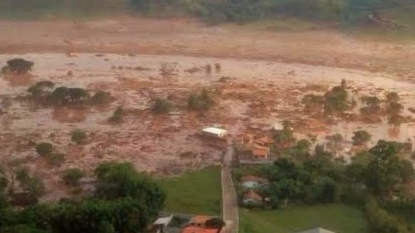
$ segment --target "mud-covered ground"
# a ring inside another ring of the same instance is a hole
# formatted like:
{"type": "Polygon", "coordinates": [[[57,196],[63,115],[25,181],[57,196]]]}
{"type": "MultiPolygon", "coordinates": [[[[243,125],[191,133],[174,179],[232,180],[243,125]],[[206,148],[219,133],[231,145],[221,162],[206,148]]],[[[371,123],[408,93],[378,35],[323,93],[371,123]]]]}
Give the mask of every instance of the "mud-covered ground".
{"type": "Polygon", "coordinates": [[[340,133],[346,141],[350,141],[354,131],[364,129],[372,133],[371,145],[379,139],[389,139],[405,142],[415,136],[415,125],[411,120],[397,128],[391,128],[384,117],[381,123],[364,123],[360,119],[348,120],[333,118],[329,124],[324,118],[306,113],[300,100],[307,93],[322,94],[343,79],[347,80],[349,93],[353,99],[358,100],[363,96],[375,95],[384,100],[387,92],[394,91],[400,94],[401,102],[406,108],[403,115],[411,118],[413,114],[407,109],[414,106],[415,89],[411,79],[411,72],[405,72],[415,60],[413,45],[358,41],[333,32],[313,31],[295,33],[256,31],[226,26],[207,27],[194,22],[126,19],[89,22],[0,22],[0,28],[6,29],[0,38],[0,66],[4,65],[8,59],[20,57],[33,61],[35,65],[30,77],[0,77],[0,98],[12,98],[12,103],[1,116],[0,139],[0,160],[11,167],[22,164],[43,177],[47,185],[48,193],[46,197],[54,199],[62,196],[63,187],[59,177],[63,168],[78,167],[90,173],[99,162],[110,160],[131,161],[141,170],[161,174],[176,174],[184,170],[220,162],[223,146],[201,139],[195,135],[204,127],[216,124],[224,125],[233,135],[264,130],[271,127],[273,123],[288,119],[295,123],[296,138],[316,137],[318,143],[324,143],[327,135],[340,133]],[[117,99],[107,106],[96,106],[57,108],[36,106],[22,99],[30,85],[40,80],[50,80],[58,86],[82,87],[92,91],[101,90],[108,91],[117,99]],[[210,92],[217,103],[212,110],[202,114],[188,111],[186,105],[188,95],[204,88],[210,92]],[[58,151],[66,154],[66,161],[62,167],[50,167],[44,159],[37,156],[33,144],[42,141],[51,141],[58,151]],[[155,98],[166,98],[174,105],[172,111],[167,116],[158,116],[151,113],[150,109],[155,98]],[[90,135],[86,145],[78,146],[70,141],[70,132],[76,129],[84,130],[90,135]],[[123,122],[119,124],[108,123],[108,119],[117,106],[123,106],[127,113],[123,122]],[[163,63],[173,68],[171,74],[167,76],[160,74],[163,63]],[[206,73],[205,67],[208,63],[213,67],[211,73],[206,73]],[[220,64],[220,71],[215,71],[214,64],[220,64]]]}

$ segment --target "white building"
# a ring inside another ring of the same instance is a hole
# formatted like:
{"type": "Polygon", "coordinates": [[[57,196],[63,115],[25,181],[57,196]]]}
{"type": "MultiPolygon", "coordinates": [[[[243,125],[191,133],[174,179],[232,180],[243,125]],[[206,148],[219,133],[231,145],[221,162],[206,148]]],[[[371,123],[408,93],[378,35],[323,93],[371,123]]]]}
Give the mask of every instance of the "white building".
{"type": "Polygon", "coordinates": [[[225,137],[228,133],[228,131],[227,130],[215,127],[207,127],[209,128],[205,128],[202,130],[202,134],[208,136],[219,138],[221,138],[225,137]]]}

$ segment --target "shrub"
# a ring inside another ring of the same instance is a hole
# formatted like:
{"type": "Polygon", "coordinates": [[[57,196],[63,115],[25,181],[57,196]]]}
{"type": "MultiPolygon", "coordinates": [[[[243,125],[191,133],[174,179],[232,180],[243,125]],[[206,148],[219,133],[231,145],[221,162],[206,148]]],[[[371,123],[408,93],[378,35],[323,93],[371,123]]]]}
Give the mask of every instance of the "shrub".
{"type": "Polygon", "coordinates": [[[188,98],[188,107],[190,110],[205,111],[207,110],[214,105],[214,101],[213,100],[205,89],[203,89],[200,93],[199,95],[195,94],[191,94],[188,98]]]}
{"type": "Polygon", "coordinates": [[[45,188],[44,184],[40,177],[30,175],[28,170],[24,168],[20,168],[22,169],[17,170],[15,174],[16,176],[16,180],[19,181],[21,188],[26,192],[37,198],[44,194],[45,188]]]}
{"type": "Polygon", "coordinates": [[[67,169],[63,172],[62,179],[66,185],[73,186],[75,186],[79,185],[79,180],[84,176],[84,172],[77,168],[69,168],[71,169],[67,169]]]}
{"type": "Polygon", "coordinates": [[[59,87],[54,90],[50,96],[50,100],[52,104],[58,105],[73,104],[80,104],[84,103],[89,100],[90,96],[88,92],[84,89],[80,88],[59,87]]]}
{"type": "Polygon", "coordinates": [[[52,154],[53,150],[53,145],[50,143],[40,143],[36,145],[36,152],[41,156],[47,156],[52,154]]]}
{"type": "Polygon", "coordinates": [[[156,99],[154,105],[152,109],[153,112],[157,114],[164,114],[169,112],[171,108],[171,104],[166,100],[162,99],[156,99]]]}
{"type": "Polygon", "coordinates": [[[85,143],[87,139],[87,135],[85,131],[79,130],[75,130],[74,132],[73,130],[71,137],[71,141],[72,141],[79,145],[85,143]]]}
{"type": "Polygon", "coordinates": [[[22,74],[27,74],[32,68],[34,64],[33,62],[29,61],[19,58],[15,59],[12,59],[7,61],[7,66],[3,67],[2,69],[2,73],[17,74],[21,75],[22,74]]]}
{"type": "Polygon", "coordinates": [[[368,132],[364,130],[359,130],[361,131],[356,131],[354,132],[354,136],[352,137],[353,143],[353,145],[357,145],[358,146],[363,145],[370,141],[371,137],[371,136],[368,132]]]}
{"type": "Polygon", "coordinates": [[[105,104],[110,102],[114,99],[113,98],[109,92],[102,91],[98,91],[92,96],[91,101],[91,103],[96,104],[105,104]]]}
{"type": "Polygon", "coordinates": [[[125,113],[122,107],[116,107],[118,108],[114,111],[113,115],[109,118],[109,121],[114,122],[121,122],[123,117],[125,114],[125,113]]]}
{"type": "Polygon", "coordinates": [[[51,90],[54,86],[55,85],[53,82],[49,81],[40,81],[36,83],[28,88],[27,91],[28,92],[30,93],[32,99],[38,101],[47,99],[50,95],[51,94],[51,90]]]}

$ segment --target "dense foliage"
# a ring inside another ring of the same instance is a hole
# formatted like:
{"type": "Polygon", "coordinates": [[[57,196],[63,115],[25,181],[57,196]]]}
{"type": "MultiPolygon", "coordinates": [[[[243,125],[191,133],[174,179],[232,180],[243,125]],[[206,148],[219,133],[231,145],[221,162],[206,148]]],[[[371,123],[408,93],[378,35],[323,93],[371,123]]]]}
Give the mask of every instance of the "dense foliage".
{"type": "Polygon", "coordinates": [[[264,17],[271,18],[277,16],[291,16],[319,20],[342,21],[351,21],[364,18],[378,9],[388,8],[410,4],[412,0],[191,0],[133,0],[125,1],[97,0],[81,1],[83,0],[22,0],[16,1],[4,0],[0,0],[0,9],[4,9],[4,14],[12,12],[24,12],[32,16],[35,12],[44,13],[62,13],[66,14],[93,13],[106,13],[123,9],[132,8],[134,12],[138,12],[147,15],[166,16],[189,15],[194,15],[211,22],[232,21],[237,22],[241,22],[259,19],[264,17]]]}
{"type": "Polygon", "coordinates": [[[67,87],[63,86],[55,88],[55,84],[50,81],[39,81],[28,88],[27,91],[31,100],[38,104],[58,106],[79,105],[91,104],[96,105],[105,104],[109,103],[115,99],[107,92],[98,90],[91,96],[90,91],[82,88],[72,87],[67,87]]]}
{"type": "MultiPolygon", "coordinates": [[[[405,143],[380,140],[375,146],[366,151],[362,151],[356,154],[349,163],[335,157],[332,153],[327,151],[321,146],[316,146],[313,154],[309,152],[310,143],[305,140],[301,140],[282,157],[277,160],[271,165],[264,165],[260,169],[248,172],[256,174],[268,181],[255,188],[263,199],[262,208],[285,208],[291,203],[309,204],[332,203],[342,202],[348,204],[358,205],[366,211],[372,232],[395,232],[404,233],[413,231],[408,223],[399,216],[403,211],[408,217],[415,213],[415,197],[412,192],[412,187],[415,174],[414,169],[410,161],[402,158],[403,155],[408,155],[412,149],[405,143]]],[[[365,142],[370,136],[363,131],[359,131],[355,134],[358,142],[365,142]]],[[[243,187],[239,196],[241,201],[246,191],[243,187]]]]}
{"type": "MultiPolygon", "coordinates": [[[[22,210],[14,210],[9,208],[5,205],[0,206],[0,232],[11,232],[15,233],[24,232],[30,232],[49,233],[53,232],[64,233],[68,232],[83,233],[108,232],[133,233],[143,232],[148,223],[154,219],[163,206],[165,197],[163,192],[158,187],[150,178],[143,174],[136,172],[132,164],[126,163],[106,163],[99,166],[95,171],[97,178],[97,186],[95,194],[93,198],[87,198],[79,200],[68,200],[50,204],[34,205],[22,210]]],[[[34,177],[29,174],[26,170],[19,170],[16,174],[16,179],[24,189],[30,192],[35,191],[33,188],[38,187],[34,177]]],[[[64,172],[63,177],[66,184],[73,185],[78,185],[79,178],[83,175],[83,172],[77,169],[69,169],[64,172]]],[[[0,194],[2,194],[4,189],[8,183],[0,173],[0,194]]]]}

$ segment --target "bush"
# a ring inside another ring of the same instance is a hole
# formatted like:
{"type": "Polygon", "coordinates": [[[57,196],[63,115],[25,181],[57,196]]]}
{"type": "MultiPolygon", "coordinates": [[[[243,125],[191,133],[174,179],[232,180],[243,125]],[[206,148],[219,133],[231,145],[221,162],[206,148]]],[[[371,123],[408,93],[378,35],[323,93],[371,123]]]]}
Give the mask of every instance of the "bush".
{"type": "Polygon", "coordinates": [[[17,75],[27,74],[32,68],[34,64],[33,62],[29,61],[19,58],[15,59],[12,59],[7,61],[7,66],[3,67],[2,69],[2,73],[11,74],[19,74],[17,75]]]}
{"type": "Polygon", "coordinates": [[[125,114],[125,113],[122,107],[116,107],[118,108],[114,111],[113,115],[109,118],[109,121],[114,122],[121,122],[123,117],[125,114]]]}
{"type": "Polygon", "coordinates": [[[67,169],[63,172],[62,179],[66,185],[73,186],[75,186],[79,185],[79,180],[84,176],[84,172],[77,168],[69,168],[71,169],[67,169]]]}
{"type": "Polygon", "coordinates": [[[45,188],[44,184],[40,177],[30,175],[27,169],[23,168],[16,171],[16,180],[19,181],[20,185],[23,190],[24,191],[37,198],[44,194],[45,188]]]}
{"type": "Polygon", "coordinates": [[[336,113],[340,113],[344,112],[347,108],[347,97],[348,95],[346,90],[344,86],[334,86],[333,89],[327,92],[324,97],[325,98],[324,103],[324,107],[325,111],[327,114],[336,113]]]}
{"type": "Polygon", "coordinates": [[[85,131],[79,130],[75,130],[74,132],[73,130],[71,137],[71,141],[72,141],[79,145],[85,143],[87,139],[88,136],[87,135],[85,131]]]}
{"type": "Polygon", "coordinates": [[[156,99],[154,105],[152,109],[153,112],[157,114],[165,114],[169,112],[171,108],[171,104],[166,100],[162,99],[156,99]]]}
{"type": "Polygon", "coordinates": [[[27,92],[29,92],[32,99],[38,101],[45,100],[49,97],[51,93],[51,89],[53,88],[55,84],[53,82],[49,81],[40,81],[31,86],[27,89],[27,92]]]}
{"type": "Polygon", "coordinates": [[[207,110],[214,105],[214,102],[205,89],[203,89],[200,93],[199,95],[195,94],[191,94],[188,98],[188,107],[190,110],[205,111],[207,110]]]}
{"type": "Polygon", "coordinates": [[[93,95],[91,99],[91,103],[96,104],[103,104],[110,103],[113,99],[113,98],[109,92],[102,91],[98,91],[93,95]]]}
{"type": "Polygon", "coordinates": [[[364,130],[359,130],[361,131],[356,131],[354,132],[354,136],[352,137],[353,143],[353,145],[360,146],[365,144],[370,141],[371,137],[371,136],[368,132],[364,130]]]}
{"type": "Polygon", "coordinates": [[[52,154],[53,150],[53,145],[50,143],[40,143],[36,145],[36,152],[41,156],[47,156],[52,154]]]}
{"type": "Polygon", "coordinates": [[[85,103],[89,100],[90,96],[88,92],[84,89],[80,88],[59,87],[54,90],[50,96],[50,100],[52,104],[58,105],[75,104],[81,104],[85,103]]]}

